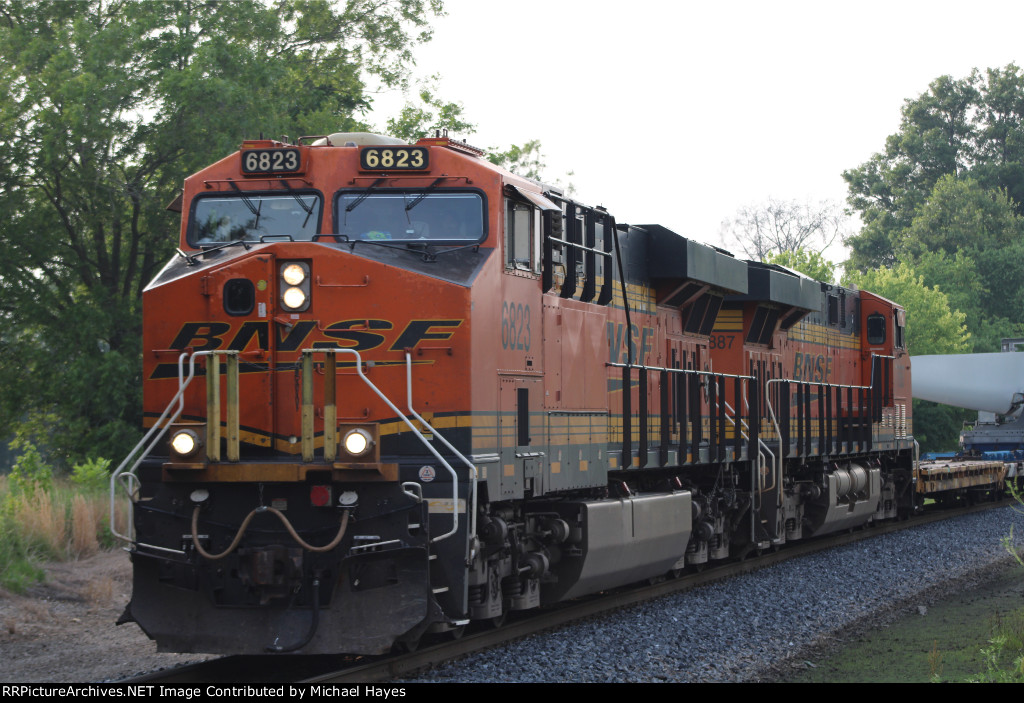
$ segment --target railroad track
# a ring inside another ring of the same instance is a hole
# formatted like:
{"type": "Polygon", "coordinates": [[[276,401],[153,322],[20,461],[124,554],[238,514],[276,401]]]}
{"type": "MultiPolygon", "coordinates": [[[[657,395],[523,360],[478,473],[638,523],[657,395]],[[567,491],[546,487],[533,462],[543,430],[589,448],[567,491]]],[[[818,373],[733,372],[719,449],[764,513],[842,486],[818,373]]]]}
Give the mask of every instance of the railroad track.
{"type": "Polygon", "coordinates": [[[699,572],[687,571],[677,578],[619,589],[509,619],[500,629],[481,627],[467,632],[460,639],[428,640],[416,651],[375,657],[358,657],[338,655],[294,655],[230,656],[152,673],[131,679],[124,683],[149,683],[169,685],[188,683],[215,683],[229,681],[255,683],[316,683],[346,685],[380,682],[410,676],[425,669],[540,632],[559,628],[571,622],[619,610],[632,605],[760,569],[770,565],[885,534],[1007,505],[1007,500],[966,507],[929,511],[905,521],[885,524],[791,544],[782,549],[707,568],[699,572]]]}

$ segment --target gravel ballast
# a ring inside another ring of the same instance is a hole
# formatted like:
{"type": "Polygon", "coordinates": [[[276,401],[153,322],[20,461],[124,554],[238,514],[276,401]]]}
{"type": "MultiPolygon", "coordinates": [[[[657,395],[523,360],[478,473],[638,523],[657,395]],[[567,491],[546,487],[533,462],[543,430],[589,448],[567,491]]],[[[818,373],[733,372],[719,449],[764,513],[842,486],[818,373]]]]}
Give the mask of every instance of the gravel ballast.
{"type": "MultiPolygon", "coordinates": [[[[910,611],[957,590],[1008,558],[1000,542],[1013,524],[1015,536],[1024,534],[1024,517],[1007,508],[949,520],[867,540],[654,601],[491,650],[433,670],[413,680],[451,682],[621,682],[748,681],[774,678],[774,668],[788,658],[801,662],[812,649],[894,613],[896,605],[910,611]]],[[[48,580],[21,596],[0,592],[0,677],[6,682],[45,683],[115,680],[202,657],[159,653],[136,625],[114,626],[130,595],[130,564],[125,552],[108,552],[77,562],[47,565],[48,580]]]]}
{"type": "Polygon", "coordinates": [[[424,673],[409,682],[735,682],[768,679],[787,660],[822,646],[858,624],[867,625],[901,608],[912,608],[984,578],[987,572],[1010,559],[1001,541],[1013,525],[1013,535],[1024,535],[1024,516],[1010,507],[947,520],[861,541],[663,598],[503,646],[424,673]]]}

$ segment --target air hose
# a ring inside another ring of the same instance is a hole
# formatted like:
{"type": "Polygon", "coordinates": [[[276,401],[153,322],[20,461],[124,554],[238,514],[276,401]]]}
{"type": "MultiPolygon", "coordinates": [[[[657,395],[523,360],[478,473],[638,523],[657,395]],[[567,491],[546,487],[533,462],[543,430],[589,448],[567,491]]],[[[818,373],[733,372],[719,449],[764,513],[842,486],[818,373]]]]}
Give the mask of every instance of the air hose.
{"type": "Polygon", "coordinates": [[[268,645],[264,650],[274,653],[286,653],[296,651],[304,647],[310,642],[318,628],[319,620],[319,586],[320,582],[318,577],[314,577],[312,581],[312,616],[309,630],[304,638],[300,641],[288,646],[273,644],[275,645],[268,645]]]}
{"type": "Polygon", "coordinates": [[[257,507],[248,514],[242,523],[229,547],[219,554],[212,554],[208,552],[201,546],[198,536],[198,522],[201,505],[197,505],[194,510],[191,523],[193,544],[200,555],[209,560],[218,560],[227,556],[237,547],[249,524],[257,513],[268,512],[275,514],[282,522],[287,531],[300,546],[308,551],[322,553],[334,549],[341,541],[346,531],[349,518],[349,510],[343,510],[339,531],[335,538],[327,545],[319,547],[312,546],[302,539],[282,512],[276,508],[264,506],[257,507]]]}

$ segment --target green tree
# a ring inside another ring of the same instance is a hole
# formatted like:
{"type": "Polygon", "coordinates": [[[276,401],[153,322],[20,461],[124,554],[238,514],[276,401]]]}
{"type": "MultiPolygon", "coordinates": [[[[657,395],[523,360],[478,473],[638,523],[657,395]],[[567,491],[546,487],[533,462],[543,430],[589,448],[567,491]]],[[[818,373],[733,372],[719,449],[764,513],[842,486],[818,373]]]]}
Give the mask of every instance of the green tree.
{"type": "Polygon", "coordinates": [[[541,144],[539,140],[530,140],[521,145],[512,145],[507,149],[502,151],[497,148],[490,149],[487,157],[491,162],[504,168],[517,175],[535,180],[541,180],[545,168],[544,157],[541,151],[541,144]]]}
{"type": "Polygon", "coordinates": [[[962,249],[951,256],[943,250],[925,252],[915,260],[914,270],[921,275],[926,285],[939,285],[947,295],[951,309],[963,312],[971,335],[971,352],[995,352],[1000,350],[1002,338],[1024,336],[1024,325],[1021,321],[1024,299],[1024,241],[1018,241],[1004,248],[967,253],[962,249]]]}
{"type": "Polygon", "coordinates": [[[973,351],[997,351],[1001,338],[1024,334],[1024,93],[1024,73],[1013,63],[1006,67],[973,72],[965,78],[940,77],[925,92],[903,106],[899,131],[886,139],[884,151],[843,174],[849,185],[849,204],[860,214],[863,226],[859,234],[847,240],[852,253],[847,267],[863,271],[879,266],[892,267],[903,261],[921,275],[926,286],[939,285],[949,296],[951,308],[965,312],[973,351]]]}
{"type": "Polygon", "coordinates": [[[765,259],[765,263],[777,264],[800,272],[816,280],[828,283],[835,283],[835,276],[836,264],[825,258],[822,254],[802,249],[794,251],[776,252],[769,254],[765,259]]]}
{"type": "Polygon", "coordinates": [[[395,88],[406,86],[415,46],[431,37],[427,18],[442,12],[441,0],[290,0],[233,2],[93,0],[58,2],[4,0],[0,2],[0,75],[7,89],[0,98],[0,136],[7,150],[0,168],[0,238],[5,254],[0,264],[0,437],[14,432],[47,448],[49,457],[66,466],[89,454],[121,455],[136,435],[140,422],[140,293],[178,242],[178,220],[162,212],[187,174],[233,151],[242,140],[263,134],[317,134],[368,128],[363,121],[371,103],[366,86],[370,80],[395,88]]]}
{"type": "Polygon", "coordinates": [[[985,193],[1003,193],[1018,214],[1024,214],[1024,85],[1024,75],[1016,65],[973,72],[965,78],[939,77],[919,96],[904,103],[899,131],[886,139],[885,148],[862,165],[842,173],[849,187],[848,203],[860,214],[863,225],[860,233],[847,241],[851,248],[851,266],[863,270],[879,266],[892,266],[896,261],[903,239],[941,179],[972,178],[985,193]]]}
{"type": "Polygon", "coordinates": [[[437,96],[436,82],[439,77],[433,76],[419,87],[417,94],[419,102],[407,101],[398,116],[387,120],[387,134],[412,142],[436,132],[468,135],[474,132],[476,126],[464,119],[464,108],[460,103],[445,102],[437,96]]]}
{"type": "Polygon", "coordinates": [[[909,226],[901,235],[896,245],[897,257],[902,260],[915,259],[924,253],[941,251],[952,254],[962,250],[973,254],[985,250],[999,249],[1019,240],[1024,233],[1024,220],[1015,210],[1015,205],[1003,191],[985,189],[975,178],[943,175],[937,181],[925,201],[917,209],[909,226]]]}
{"type": "Polygon", "coordinates": [[[959,249],[952,256],[944,250],[923,252],[916,260],[913,266],[915,271],[920,275],[925,285],[939,286],[947,296],[950,308],[965,313],[965,320],[975,320],[981,313],[983,300],[989,292],[982,280],[975,260],[959,249]]]}
{"type": "Polygon", "coordinates": [[[1001,337],[1017,336],[1024,322],[1024,221],[1004,191],[986,189],[974,178],[945,175],[939,178],[927,200],[922,204],[897,245],[897,258],[910,264],[924,279],[925,285],[940,285],[949,296],[951,307],[966,314],[974,351],[997,351],[1001,337]]]}

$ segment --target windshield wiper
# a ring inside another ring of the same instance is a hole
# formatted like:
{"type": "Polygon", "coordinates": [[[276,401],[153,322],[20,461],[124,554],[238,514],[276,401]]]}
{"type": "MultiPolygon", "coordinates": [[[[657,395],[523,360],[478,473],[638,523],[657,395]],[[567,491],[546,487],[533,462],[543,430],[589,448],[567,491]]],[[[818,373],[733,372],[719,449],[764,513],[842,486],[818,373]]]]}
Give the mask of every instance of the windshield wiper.
{"type": "Polygon", "coordinates": [[[259,222],[263,200],[261,198],[258,206],[254,206],[250,198],[245,195],[245,194],[234,181],[229,181],[232,188],[236,191],[246,208],[256,217],[252,227],[245,229],[257,230],[259,226],[259,222]]]}
{"type": "Polygon", "coordinates": [[[293,188],[286,181],[282,181],[282,183],[285,188],[302,209],[306,212],[306,217],[303,222],[302,229],[305,229],[309,219],[313,214],[314,209],[312,205],[305,203],[299,194],[295,192],[293,188]]]}
{"type": "Polygon", "coordinates": [[[233,246],[242,245],[248,252],[251,244],[259,243],[252,240],[238,239],[212,246],[206,246],[200,245],[201,252],[198,254],[189,254],[176,247],[176,253],[187,261],[187,265],[192,266],[196,264],[198,256],[205,256],[233,246]]]}
{"type": "Polygon", "coordinates": [[[347,213],[352,211],[368,197],[376,187],[386,180],[386,179],[382,177],[375,180],[364,193],[360,194],[353,202],[346,206],[345,211],[347,213]]]}
{"type": "Polygon", "coordinates": [[[450,253],[467,249],[471,249],[475,252],[479,252],[480,242],[463,245],[457,245],[431,244],[430,247],[444,246],[445,248],[440,250],[434,251],[427,247],[424,248],[423,257],[424,261],[432,262],[436,261],[438,255],[450,253]]]}
{"type": "Polygon", "coordinates": [[[420,194],[409,203],[405,205],[405,211],[410,211],[429,195],[446,177],[442,176],[434,180],[434,181],[425,191],[420,194]]]}

